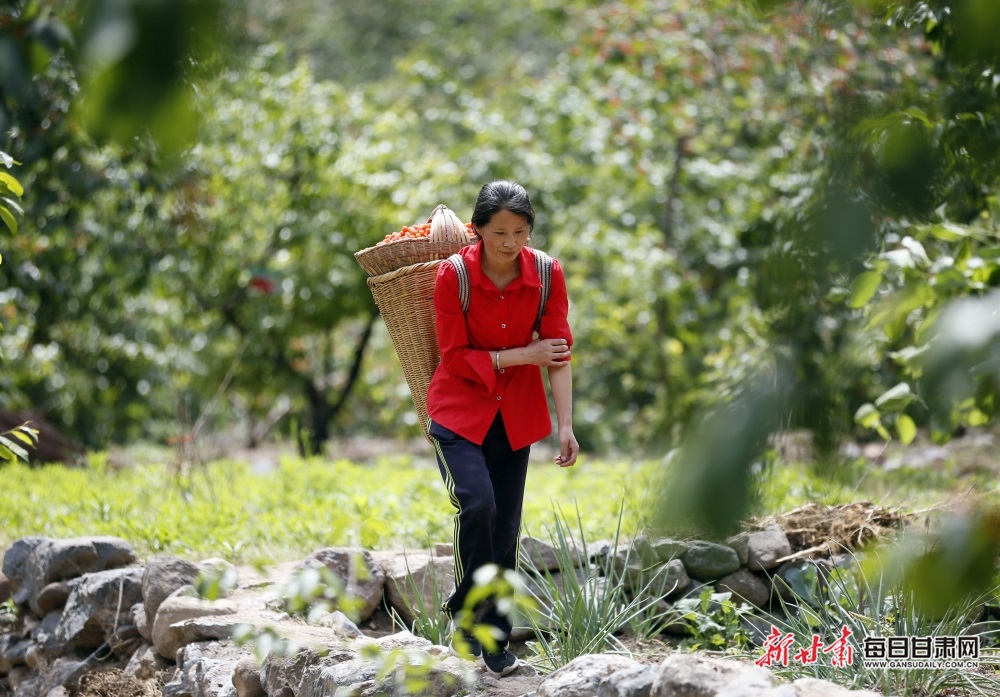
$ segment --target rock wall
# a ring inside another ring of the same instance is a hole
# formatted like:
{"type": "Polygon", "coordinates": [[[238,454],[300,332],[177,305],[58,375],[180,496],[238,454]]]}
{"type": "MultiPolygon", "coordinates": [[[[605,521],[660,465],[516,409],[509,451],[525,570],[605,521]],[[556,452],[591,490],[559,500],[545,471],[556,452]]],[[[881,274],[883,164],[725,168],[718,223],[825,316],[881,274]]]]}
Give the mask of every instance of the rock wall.
{"type": "MultiPolygon", "coordinates": [[[[339,611],[312,616],[309,622],[285,612],[281,591],[306,569],[331,571],[344,581],[346,591],[357,601],[355,618],[366,620],[384,603],[410,622],[415,608],[428,607],[453,589],[451,546],[439,545],[433,553],[372,552],[354,549],[322,549],[300,562],[282,565],[267,579],[246,568],[231,590],[213,601],[199,596],[193,588],[206,571],[236,575],[236,569],[220,559],[196,563],[162,555],[141,563],[126,540],[104,537],[55,540],[37,537],[20,539],[5,551],[0,579],[0,604],[12,598],[19,615],[0,614],[0,697],[63,697],[69,695],[164,695],[170,697],[316,697],[335,694],[360,696],[397,694],[393,671],[382,672],[386,660],[428,661],[424,695],[468,694],[549,697],[600,696],[632,697],[680,695],[809,696],[849,694],[829,683],[809,680],[780,685],[769,672],[754,665],[676,652],[654,666],[609,653],[584,656],[543,678],[526,664],[499,680],[483,668],[406,631],[369,636],[339,611]],[[259,663],[250,644],[240,646],[231,639],[238,629],[269,633],[297,652],[272,651],[259,663]]],[[[666,603],[711,584],[765,608],[775,592],[773,584],[791,552],[780,528],[742,535],[725,543],[640,538],[626,551],[601,542],[573,555],[584,576],[602,570],[636,590],[657,588],[666,603]]],[[[540,540],[526,539],[521,543],[527,570],[558,572],[557,551],[540,540]]]]}

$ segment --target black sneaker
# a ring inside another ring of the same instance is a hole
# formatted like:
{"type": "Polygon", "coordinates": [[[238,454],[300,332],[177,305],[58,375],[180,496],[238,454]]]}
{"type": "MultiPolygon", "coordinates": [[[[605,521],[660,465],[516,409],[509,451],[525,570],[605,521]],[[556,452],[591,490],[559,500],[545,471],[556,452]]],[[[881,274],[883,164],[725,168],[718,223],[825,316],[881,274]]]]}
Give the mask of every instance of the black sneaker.
{"type": "Polygon", "coordinates": [[[476,638],[463,630],[459,630],[453,634],[451,645],[452,650],[458,655],[465,657],[470,657],[474,660],[478,659],[483,653],[482,645],[476,638]]]}
{"type": "Polygon", "coordinates": [[[487,668],[494,674],[498,676],[503,676],[508,674],[518,667],[519,661],[515,655],[505,648],[501,648],[499,651],[492,653],[487,651],[483,653],[483,660],[487,668]]]}

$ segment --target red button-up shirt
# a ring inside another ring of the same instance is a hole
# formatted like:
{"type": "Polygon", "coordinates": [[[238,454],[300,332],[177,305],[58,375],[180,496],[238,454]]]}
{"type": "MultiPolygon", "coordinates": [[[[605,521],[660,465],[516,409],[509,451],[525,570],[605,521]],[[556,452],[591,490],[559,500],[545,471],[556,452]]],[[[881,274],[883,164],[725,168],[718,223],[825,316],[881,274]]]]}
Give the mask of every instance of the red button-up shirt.
{"type": "MultiPolygon", "coordinates": [[[[516,450],[541,440],[553,432],[540,366],[520,365],[495,370],[494,351],[526,346],[533,341],[533,329],[537,316],[541,287],[532,251],[525,246],[519,253],[520,274],[502,291],[481,271],[482,242],[462,249],[470,280],[470,301],[467,315],[463,313],[458,293],[457,273],[450,263],[439,265],[434,296],[437,338],[442,357],[430,384],[427,398],[428,414],[433,421],[480,446],[499,408],[502,415],[511,447],[516,450]]],[[[567,319],[568,300],[564,275],[558,262],[553,260],[550,295],[546,304],[539,332],[539,339],[564,338],[572,347],[572,336],[567,319]]]]}

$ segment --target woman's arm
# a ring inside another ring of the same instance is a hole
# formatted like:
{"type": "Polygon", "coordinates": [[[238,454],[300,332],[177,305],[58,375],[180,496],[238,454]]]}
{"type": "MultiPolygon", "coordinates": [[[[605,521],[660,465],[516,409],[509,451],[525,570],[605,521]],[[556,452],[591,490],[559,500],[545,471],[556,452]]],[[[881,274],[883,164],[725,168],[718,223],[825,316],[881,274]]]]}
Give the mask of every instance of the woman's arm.
{"type": "Polygon", "coordinates": [[[573,432],[572,421],[572,368],[569,362],[556,366],[550,366],[548,370],[549,380],[555,406],[557,422],[557,433],[560,445],[560,453],[554,461],[562,467],[568,467],[575,464],[579,451],[579,446],[573,432]]]}

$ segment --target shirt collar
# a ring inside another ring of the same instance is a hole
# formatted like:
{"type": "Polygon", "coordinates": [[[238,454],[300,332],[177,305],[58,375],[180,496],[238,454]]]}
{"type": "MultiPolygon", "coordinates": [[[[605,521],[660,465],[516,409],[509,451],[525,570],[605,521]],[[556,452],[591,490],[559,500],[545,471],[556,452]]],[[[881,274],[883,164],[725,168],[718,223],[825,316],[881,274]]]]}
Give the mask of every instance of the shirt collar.
{"type": "MultiPolygon", "coordinates": [[[[519,284],[530,287],[541,288],[541,282],[536,269],[533,252],[526,246],[520,250],[518,258],[521,270],[520,276],[512,281],[508,289],[516,288],[519,284]]],[[[474,244],[466,247],[463,252],[466,258],[471,285],[484,285],[486,277],[482,270],[482,248],[483,244],[481,239],[474,244]]]]}

